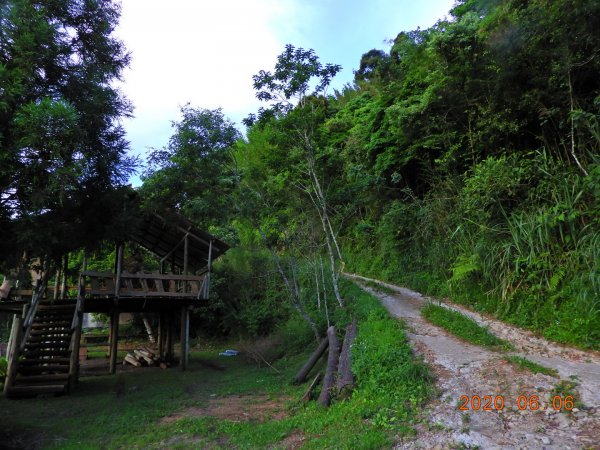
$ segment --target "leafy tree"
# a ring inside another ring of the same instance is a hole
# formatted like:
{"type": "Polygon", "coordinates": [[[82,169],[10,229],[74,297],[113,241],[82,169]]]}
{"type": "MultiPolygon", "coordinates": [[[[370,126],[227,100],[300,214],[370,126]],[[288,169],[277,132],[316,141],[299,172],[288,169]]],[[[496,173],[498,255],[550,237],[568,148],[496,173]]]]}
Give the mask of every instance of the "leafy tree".
{"type": "Polygon", "coordinates": [[[27,249],[40,253],[61,253],[60,247],[68,247],[67,243],[51,238],[65,229],[65,224],[79,224],[87,220],[95,221],[94,205],[98,198],[127,180],[136,162],[126,156],[127,144],[119,119],[130,114],[131,106],[113,85],[129,62],[129,57],[120,41],[113,36],[120,12],[119,6],[108,0],[56,0],[49,2],[29,0],[7,0],[0,4],[0,240],[3,259],[27,249]],[[30,239],[32,235],[39,237],[34,242],[30,239]]]}
{"type": "MultiPolygon", "coordinates": [[[[329,63],[324,65],[320,62],[318,57],[312,49],[307,50],[287,44],[283,53],[278,56],[274,72],[261,70],[258,74],[253,76],[253,84],[258,99],[270,103],[269,108],[259,108],[258,119],[264,120],[274,116],[282,116],[294,109],[295,103],[302,108],[309,97],[314,97],[325,93],[333,77],[341,70],[341,66],[329,63]]],[[[247,125],[252,125],[258,118],[251,113],[244,122],[247,125]]]]}
{"type": "MultiPolygon", "coordinates": [[[[271,104],[267,109],[261,109],[258,116],[259,122],[263,124],[270,119],[286,138],[278,143],[292,155],[293,163],[290,179],[291,183],[308,197],[309,203],[303,210],[304,215],[308,209],[316,212],[322,231],[322,235],[329,258],[332,284],[338,304],[343,307],[344,303],[338,288],[338,281],[343,265],[342,256],[335,231],[330,218],[331,210],[328,200],[319,159],[323,150],[320,146],[320,126],[328,115],[328,99],[323,96],[333,78],[342,67],[338,65],[321,63],[313,50],[306,50],[287,45],[283,53],[278,56],[274,72],[261,71],[253,77],[257,98],[271,104]]],[[[314,325],[309,318],[301,309],[295,263],[291,260],[289,273],[285,270],[277,254],[273,251],[274,261],[288,291],[292,302],[314,329],[314,325]]],[[[245,123],[251,124],[257,119],[251,115],[245,123]]]]}
{"type": "Polygon", "coordinates": [[[359,69],[355,73],[355,82],[371,81],[379,77],[386,75],[389,67],[390,57],[386,52],[377,49],[373,49],[362,55],[360,62],[359,69]]]}
{"type": "Polygon", "coordinates": [[[173,123],[175,131],[165,148],[153,150],[148,159],[148,167],[144,176],[141,191],[146,207],[152,209],[170,208],[181,211],[192,220],[205,227],[212,225],[225,225],[230,217],[232,210],[230,197],[236,185],[236,173],[232,156],[232,147],[241,136],[232,122],[225,118],[220,109],[212,110],[197,108],[187,105],[181,108],[182,120],[173,123]]]}

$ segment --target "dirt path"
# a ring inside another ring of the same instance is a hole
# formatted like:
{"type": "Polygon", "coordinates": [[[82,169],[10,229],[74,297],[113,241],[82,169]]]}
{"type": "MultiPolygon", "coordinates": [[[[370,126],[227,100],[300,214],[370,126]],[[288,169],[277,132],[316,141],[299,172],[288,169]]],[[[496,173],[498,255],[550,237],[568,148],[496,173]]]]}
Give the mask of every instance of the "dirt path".
{"type": "Polygon", "coordinates": [[[417,353],[423,356],[435,373],[440,396],[429,405],[425,414],[426,424],[419,425],[417,438],[399,444],[397,448],[418,448],[437,449],[450,448],[515,449],[600,449],[600,355],[595,352],[585,352],[548,342],[528,332],[474,312],[457,305],[446,303],[442,305],[459,311],[485,326],[498,336],[514,344],[518,355],[547,367],[557,369],[561,380],[575,381],[584,406],[569,413],[555,412],[550,403],[556,394],[553,390],[558,382],[558,378],[519,370],[504,361],[505,354],[491,351],[462,341],[421,318],[420,309],[428,299],[411,290],[367,278],[347,274],[363,288],[379,298],[390,314],[405,321],[409,329],[408,335],[417,353]],[[484,401],[479,410],[460,411],[461,396],[503,398],[506,406],[501,410],[483,411],[484,401]],[[539,398],[539,409],[518,409],[517,402],[520,396],[528,400],[535,396],[539,398]],[[365,286],[361,281],[374,281],[397,293],[390,295],[365,286]]]}

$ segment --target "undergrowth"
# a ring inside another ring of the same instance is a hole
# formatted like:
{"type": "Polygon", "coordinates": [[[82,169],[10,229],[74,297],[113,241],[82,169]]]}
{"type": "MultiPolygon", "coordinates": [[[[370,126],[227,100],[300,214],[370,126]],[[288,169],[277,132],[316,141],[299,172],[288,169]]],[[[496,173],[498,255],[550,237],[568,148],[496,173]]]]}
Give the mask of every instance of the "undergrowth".
{"type": "Polygon", "coordinates": [[[463,174],[438,178],[424,198],[408,195],[387,205],[378,219],[364,219],[349,233],[345,248],[348,271],[409,287],[431,296],[446,297],[532,331],[548,339],[588,349],[600,349],[600,190],[600,164],[596,156],[588,168],[589,176],[583,177],[570,165],[550,157],[545,149],[520,155],[490,157],[480,162],[463,174]]]}

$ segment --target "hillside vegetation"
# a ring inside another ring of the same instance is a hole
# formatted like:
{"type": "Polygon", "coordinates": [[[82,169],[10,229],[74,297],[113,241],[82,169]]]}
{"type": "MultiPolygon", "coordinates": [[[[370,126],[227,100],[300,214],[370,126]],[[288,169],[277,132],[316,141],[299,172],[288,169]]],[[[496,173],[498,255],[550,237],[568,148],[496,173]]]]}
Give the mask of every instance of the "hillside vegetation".
{"type": "Polygon", "coordinates": [[[450,18],[427,29],[399,33],[389,51],[371,50],[363,55],[353,84],[333,93],[327,89],[339,66],[321,63],[313,51],[287,46],[272,72],[262,71],[253,78],[258,98],[265,101],[265,108],[247,118],[247,137],[231,144],[235,132],[220,112],[184,107],[183,117],[168,148],[156,153],[141,192],[155,204],[174,205],[236,246],[218,268],[221,281],[211,311],[203,311],[229,331],[235,328],[266,335],[291,315],[302,318],[316,333],[344,304],[336,285],[341,271],[352,271],[404,284],[433,295],[447,296],[556,340],[589,348],[600,348],[600,34],[600,3],[591,0],[519,1],[459,1],[450,18]],[[191,152],[193,137],[203,132],[216,150],[200,154],[191,152]],[[202,179],[182,178],[179,170],[203,167],[202,179]]]}
{"type": "MultiPolygon", "coordinates": [[[[253,77],[253,86],[264,107],[247,117],[245,135],[220,111],[185,104],[167,146],[152,150],[144,167],[141,186],[136,194],[122,186],[136,163],[125,155],[127,145],[119,120],[130,112],[129,103],[109,83],[118,80],[130,60],[122,43],[112,36],[121,9],[108,1],[95,4],[66,0],[47,6],[15,0],[2,13],[2,52],[0,75],[11,89],[0,90],[2,166],[0,270],[7,275],[31,255],[41,255],[51,274],[67,252],[84,247],[97,251],[89,267],[109,267],[114,258],[98,242],[121,240],[132,219],[119,213],[140,216],[136,206],[152,211],[177,210],[233,247],[215,267],[211,302],[195,311],[193,329],[212,335],[267,335],[276,331],[314,341],[332,322],[343,327],[350,317],[339,284],[344,270],[400,283],[429,294],[447,296],[558,341],[588,348],[600,348],[600,73],[600,3],[595,0],[459,0],[447,18],[426,29],[400,32],[387,50],[371,49],[360,58],[353,83],[335,91],[330,85],[341,67],[321,62],[314,51],[287,45],[271,71],[262,70],[253,77]],[[84,63],[81,52],[95,56],[84,63]]],[[[70,257],[74,283],[81,257],[70,257]]]]}

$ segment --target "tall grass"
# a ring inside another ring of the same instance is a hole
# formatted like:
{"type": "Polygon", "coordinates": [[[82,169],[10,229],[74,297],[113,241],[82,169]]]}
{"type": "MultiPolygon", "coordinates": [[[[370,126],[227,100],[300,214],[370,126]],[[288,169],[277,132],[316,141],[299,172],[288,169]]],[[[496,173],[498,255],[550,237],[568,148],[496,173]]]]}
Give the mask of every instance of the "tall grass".
{"type": "Polygon", "coordinates": [[[600,348],[600,187],[600,163],[596,161],[588,166],[589,176],[585,177],[573,167],[549,157],[547,153],[541,151],[521,156],[490,158],[480,163],[458,180],[440,180],[423,200],[409,200],[401,206],[394,204],[374,233],[377,239],[370,238],[352,247],[350,267],[358,260],[354,270],[377,277],[407,284],[428,294],[450,296],[457,301],[469,304],[558,341],[588,348],[600,348]],[[367,246],[370,253],[361,253],[367,246]],[[394,228],[394,218],[400,222],[394,228]]]}

